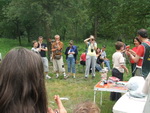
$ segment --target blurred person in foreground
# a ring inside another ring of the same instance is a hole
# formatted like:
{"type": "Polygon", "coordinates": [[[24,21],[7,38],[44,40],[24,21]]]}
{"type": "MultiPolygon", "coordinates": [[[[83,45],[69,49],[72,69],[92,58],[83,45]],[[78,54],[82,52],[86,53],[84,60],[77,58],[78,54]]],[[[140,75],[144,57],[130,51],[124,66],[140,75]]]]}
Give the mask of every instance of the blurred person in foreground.
{"type": "MultiPolygon", "coordinates": [[[[45,86],[44,71],[42,60],[40,56],[36,53],[27,49],[23,48],[15,48],[10,51],[7,54],[0,64],[0,112],[3,113],[53,113],[51,108],[48,108],[48,103],[45,86]]],[[[58,109],[60,113],[67,113],[60,100],[59,96],[55,96],[54,99],[55,99],[58,106],[58,109]]]]}
{"type": "Polygon", "coordinates": [[[99,107],[94,103],[89,101],[85,101],[87,102],[83,102],[77,105],[73,111],[73,113],[100,113],[101,111],[99,107]]]}
{"type": "Polygon", "coordinates": [[[150,73],[149,73],[145,81],[145,86],[144,84],[143,91],[142,92],[147,95],[148,95],[147,100],[144,107],[143,113],[149,113],[150,111],[150,73]]]}

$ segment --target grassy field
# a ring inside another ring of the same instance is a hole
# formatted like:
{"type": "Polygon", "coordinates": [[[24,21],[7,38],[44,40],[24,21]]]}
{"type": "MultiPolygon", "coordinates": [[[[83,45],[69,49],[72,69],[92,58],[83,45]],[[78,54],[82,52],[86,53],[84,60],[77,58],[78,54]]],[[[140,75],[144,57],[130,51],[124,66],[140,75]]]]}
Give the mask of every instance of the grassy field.
{"type": "MultiPolygon", "coordinates": [[[[90,74],[88,79],[84,79],[84,72],[82,72],[82,66],[78,66],[78,63],[76,66],[77,70],[76,79],[74,79],[71,77],[65,80],[62,75],[57,80],[55,77],[52,70],[52,64],[50,61],[49,65],[50,69],[50,73],[48,74],[53,78],[50,80],[46,80],[46,83],[45,81],[47,91],[49,107],[56,108],[56,104],[54,103],[53,96],[56,95],[60,95],[60,97],[65,97],[69,99],[70,100],[62,100],[63,103],[68,112],[68,113],[72,113],[73,109],[78,103],[88,100],[93,101],[94,93],[93,89],[95,84],[99,81],[100,81],[100,73],[96,72],[96,76],[93,80],[91,77],[91,75],[90,74]]],[[[99,107],[101,108],[102,112],[103,113],[112,113],[112,108],[115,103],[109,100],[109,92],[103,92],[103,103],[101,107],[100,104],[100,92],[97,92],[96,98],[96,102],[99,107]]],[[[16,40],[0,38],[0,45],[1,45],[0,49],[0,53],[2,53],[3,58],[9,50],[14,47],[18,46],[18,41],[16,40]]],[[[115,41],[113,40],[110,41],[106,40],[99,40],[98,43],[98,47],[102,47],[102,45],[106,45],[107,46],[106,53],[107,51],[107,56],[110,60],[111,62],[111,57],[112,55],[115,51],[114,45],[115,41]]],[[[85,52],[85,44],[81,42],[79,43],[79,42],[74,44],[78,46],[79,53],[78,57],[78,61],[79,61],[79,57],[84,50],[85,52]]],[[[31,44],[26,43],[26,41],[22,42],[24,47],[29,48],[31,48],[31,44]]],[[[128,76],[125,73],[124,76],[124,80],[128,80],[131,76],[131,70],[130,73],[128,76]]],[[[65,47],[64,47],[65,49],[67,45],[68,47],[68,42],[66,42],[64,43],[65,47]]],[[[128,62],[127,63],[127,67],[130,68],[130,66],[128,62]]],[[[111,76],[111,74],[109,71],[108,76],[111,76]]],[[[66,61],[64,57],[64,61],[66,64],[66,61]]],[[[65,63],[65,67],[67,70],[67,67],[65,63]]],[[[112,67],[112,62],[111,65],[112,67]]]]}

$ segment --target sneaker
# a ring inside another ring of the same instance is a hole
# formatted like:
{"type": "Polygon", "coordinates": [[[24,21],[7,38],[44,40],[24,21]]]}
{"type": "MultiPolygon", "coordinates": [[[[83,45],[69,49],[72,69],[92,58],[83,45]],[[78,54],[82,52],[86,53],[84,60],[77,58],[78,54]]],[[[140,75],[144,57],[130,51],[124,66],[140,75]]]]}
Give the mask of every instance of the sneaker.
{"type": "Polygon", "coordinates": [[[74,78],[76,78],[74,74],[73,77],[74,78]]]}
{"type": "Polygon", "coordinates": [[[64,76],[64,79],[67,79],[68,77],[69,76],[64,76]]]}
{"type": "Polygon", "coordinates": [[[52,78],[48,75],[46,75],[46,79],[50,79],[52,78]]]}
{"type": "Polygon", "coordinates": [[[66,74],[66,73],[64,72],[63,74],[65,78],[66,74]]]}
{"type": "Polygon", "coordinates": [[[56,78],[60,77],[59,76],[59,74],[56,74],[56,78]]]}

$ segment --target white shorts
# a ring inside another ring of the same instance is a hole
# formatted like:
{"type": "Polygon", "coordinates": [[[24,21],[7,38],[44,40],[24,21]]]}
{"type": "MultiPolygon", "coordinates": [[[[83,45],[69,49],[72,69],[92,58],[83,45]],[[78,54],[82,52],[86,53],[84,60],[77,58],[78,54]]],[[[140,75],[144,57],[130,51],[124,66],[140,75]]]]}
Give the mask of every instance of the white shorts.
{"type": "Polygon", "coordinates": [[[63,61],[63,57],[61,55],[61,58],[59,60],[53,59],[53,68],[54,72],[65,72],[64,64],[63,61]]]}
{"type": "Polygon", "coordinates": [[[42,59],[44,70],[44,72],[49,72],[48,60],[47,57],[41,57],[42,59]]]}

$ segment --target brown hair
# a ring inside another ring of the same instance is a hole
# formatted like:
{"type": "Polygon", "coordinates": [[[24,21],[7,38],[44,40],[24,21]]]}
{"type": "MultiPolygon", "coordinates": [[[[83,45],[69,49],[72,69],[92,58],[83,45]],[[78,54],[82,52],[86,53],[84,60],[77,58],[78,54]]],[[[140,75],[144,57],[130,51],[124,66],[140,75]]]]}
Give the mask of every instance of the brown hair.
{"type": "Polygon", "coordinates": [[[47,113],[47,102],[45,86],[44,79],[44,71],[42,61],[41,62],[41,57],[35,53],[27,49],[23,48],[14,48],[8,53],[2,61],[0,65],[0,109],[1,113],[47,113]]]}
{"type": "Polygon", "coordinates": [[[74,108],[73,113],[100,113],[100,109],[95,103],[88,101],[81,103],[77,105],[75,109],[74,108]]]}
{"type": "Polygon", "coordinates": [[[33,40],[32,42],[33,46],[35,43],[39,43],[35,40],[33,40]]]}
{"type": "Polygon", "coordinates": [[[39,36],[38,39],[41,38],[43,39],[43,36],[39,36]]]}
{"type": "Polygon", "coordinates": [[[115,46],[116,50],[120,50],[122,46],[123,48],[124,44],[124,43],[120,41],[117,41],[115,44],[115,46]]]}

